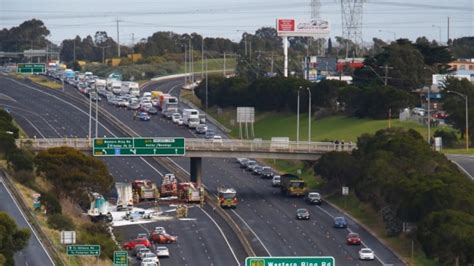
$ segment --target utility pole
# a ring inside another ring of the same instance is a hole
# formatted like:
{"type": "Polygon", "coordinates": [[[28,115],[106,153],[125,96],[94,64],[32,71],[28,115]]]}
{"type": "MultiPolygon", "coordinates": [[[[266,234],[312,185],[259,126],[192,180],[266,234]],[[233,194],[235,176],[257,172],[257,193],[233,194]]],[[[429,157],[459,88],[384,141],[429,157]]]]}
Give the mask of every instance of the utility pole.
{"type": "Polygon", "coordinates": [[[132,52],[131,56],[132,64],[134,63],[134,33],[132,33],[132,52]]]}
{"type": "Polygon", "coordinates": [[[393,69],[393,67],[389,67],[389,66],[390,65],[386,64],[382,67],[379,67],[384,69],[384,85],[387,86],[388,84],[388,79],[390,79],[390,77],[388,77],[388,73],[389,69],[393,69]]]}
{"type": "Polygon", "coordinates": [[[120,50],[119,32],[119,22],[120,22],[117,18],[116,22],[117,36],[117,43],[118,57],[120,58],[121,55],[120,50]]]}
{"type": "MultiPolygon", "coordinates": [[[[201,50],[202,50],[201,71],[201,79],[203,78],[204,74],[204,37],[202,37],[201,50]]],[[[206,62],[207,64],[207,61],[206,62]]],[[[207,72],[207,69],[206,70],[207,72]]]]}
{"type": "Polygon", "coordinates": [[[73,55],[74,63],[76,60],[76,41],[75,43],[76,38],[74,38],[73,47],[73,55]]]}
{"type": "Polygon", "coordinates": [[[300,103],[300,89],[302,89],[301,85],[298,89],[297,94],[297,134],[296,138],[297,140],[295,141],[299,142],[299,115],[300,107],[299,109],[300,103]]]}
{"type": "Polygon", "coordinates": [[[184,85],[188,84],[187,83],[187,47],[185,43],[184,46],[184,75],[185,73],[184,78],[184,85]]]}
{"type": "Polygon", "coordinates": [[[447,22],[447,43],[449,43],[450,35],[450,18],[448,15],[447,22]]]}
{"type": "Polygon", "coordinates": [[[206,69],[206,103],[205,101],[206,107],[205,105],[206,109],[207,112],[208,107],[208,59],[206,56],[206,67],[205,65],[206,69]]]}
{"type": "Polygon", "coordinates": [[[224,70],[224,77],[226,77],[226,54],[224,51],[224,60],[223,64],[224,70]]]}
{"type": "Polygon", "coordinates": [[[274,55],[272,50],[271,55],[271,71],[273,77],[274,65],[274,55]]]}

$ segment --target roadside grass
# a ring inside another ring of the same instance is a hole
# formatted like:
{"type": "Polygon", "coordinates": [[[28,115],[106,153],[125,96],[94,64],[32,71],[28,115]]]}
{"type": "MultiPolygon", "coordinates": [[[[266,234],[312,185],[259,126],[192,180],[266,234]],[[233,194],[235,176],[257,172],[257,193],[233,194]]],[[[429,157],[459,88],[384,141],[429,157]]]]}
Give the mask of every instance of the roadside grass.
{"type": "Polygon", "coordinates": [[[469,148],[467,151],[465,148],[459,148],[449,149],[443,148],[441,151],[442,153],[447,154],[453,154],[470,155],[474,155],[474,150],[473,148],[469,148]]]}
{"type": "MultiPolygon", "coordinates": [[[[224,70],[224,59],[222,58],[213,58],[207,60],[207,70],[209,71],[224,70]]],[[[203,60],[197,60],[199,61],[194,61],[193,66],[193,67],[194,72],[202,72],[202,70],[206,70],[206,60],[202,61],[203,60]],[[204,63],[204,68],[202,68],[203,64],[201,63],[204,63]]],[[[225,63],[225,65],[226,71],[230,72],[234,70],[236,66],[236,62],[235,58],[226,58],[225,63]]],[[[179,67],[178,73],[183,73],[185,72],[185,68],[184,64],[179,67]]],[[[187,72],[189,72],[188,68],[187,70],[186,68],[187,72]]]]}
{"type": "Polygon", "coordinates": [[[37,75],[29,75],[29,77],[28,78],[33,82],[40,85],[47,87],[51,89],[55,89],[57,90],[62,89],[62,84],[58,83],[47,78],[43,76],[37,75]]]}
{"type": "Polygon", "coordinates": [[[304,162],[295,160],[279,160],[265,159],[264,162],[271,167],[280,174],[289,173],[296,174],[303,178],[307,185],[310,190],[314,190],[320,188],[322,184],[322,180],[315,178],[314,171],[312,167],[305,167],[304,162]]]}
{"type": "Polygon", "coordinates": [[[193,91],[189,90],[181,89],[180,94],[180,98],[183,99],[184,99],[192,103],[198,107],[198,108],[202,108],[202,106],[200,100],[195,95],[193,91]]]}

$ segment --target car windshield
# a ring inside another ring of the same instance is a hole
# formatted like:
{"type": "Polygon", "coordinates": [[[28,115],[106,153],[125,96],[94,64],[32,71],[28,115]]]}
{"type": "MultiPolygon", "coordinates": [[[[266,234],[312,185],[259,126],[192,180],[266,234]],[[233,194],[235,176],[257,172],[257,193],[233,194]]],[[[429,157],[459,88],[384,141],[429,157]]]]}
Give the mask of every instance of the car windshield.
{"type": "Polygon", "coordinates": [[[373,252],[370,250],[369,250],[364,249],[360,251],[363,253],[369,254],[373,252]]]}
{"type": "Polygon", "coordinates": [[[338,223],[345,223],[345,219],[342,217],[338,217],[334,219],[336,220],[335,221],[338,223]]]}
{"type": "Polygon", "coordinates": [[[303,188],[305,187],[305,183],[303,182],[292,182],[291,185],[292,188],[303,188]]]}
{"type": "Polygon", "coordinates": [[[305,209],[299,209],[298,208],[297,213],[299,213],[303,214],[309,212],[305,209]]]}

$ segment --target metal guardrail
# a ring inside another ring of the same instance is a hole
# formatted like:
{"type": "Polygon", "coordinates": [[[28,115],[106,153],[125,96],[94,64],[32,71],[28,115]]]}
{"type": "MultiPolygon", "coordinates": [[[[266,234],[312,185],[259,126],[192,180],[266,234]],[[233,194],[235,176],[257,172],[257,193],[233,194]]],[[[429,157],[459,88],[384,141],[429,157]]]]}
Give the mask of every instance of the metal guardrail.
{"type": "MultiPolygon", "coordinates": [[[[284,142],[266,141],[244,140],[225,139],[216,141],[211,139],[185,138],[186,151],[204,151],[227,152],[259,152],[263,153],[308,154],[318,154],[333,151],[345,151],[349,152],[358,147],[354,143],[337,144],[330,142],[298,142],[294,141],[284,142]]],[[[15,144],[19,147],[28,147],[34,150],[42,150],[54,147],[69,146],[81,150],[88,150],[92,149],[92,141],[85,138],[35,138],[31,139],[17,139],[15,144]]]]}

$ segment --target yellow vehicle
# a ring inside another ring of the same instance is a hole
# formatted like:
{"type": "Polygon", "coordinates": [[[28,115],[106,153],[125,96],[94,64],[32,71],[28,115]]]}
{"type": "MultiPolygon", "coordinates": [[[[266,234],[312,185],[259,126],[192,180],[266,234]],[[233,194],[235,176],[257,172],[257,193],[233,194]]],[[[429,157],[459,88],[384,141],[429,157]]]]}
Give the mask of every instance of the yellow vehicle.
{"type": "Polygon", "coordinates": [[[236,190],[232,188],[218,188],[218,202],[219,206],[223,207],[232,208],[236,208],[238,201],[236,195],[236,190]]]}
{"type": "Polygon", "coordinates": [[[304,196],[306,193],[307,189],[306,184],[304,180],[298,176],[290,174],[283,174],[285,175],[281,175],[280,186],[282,194],[289,196],[304,196]]]}
{"type": "Polygon", "coordinates": [[[152,98],[158,98],[164,93],[161,91],[152,91],[151,94],[152,98]]]}

